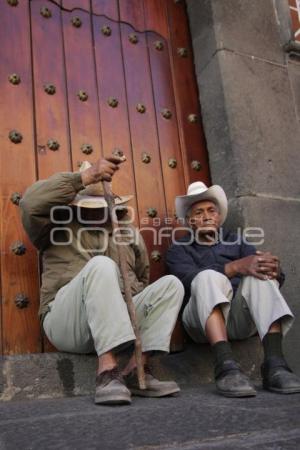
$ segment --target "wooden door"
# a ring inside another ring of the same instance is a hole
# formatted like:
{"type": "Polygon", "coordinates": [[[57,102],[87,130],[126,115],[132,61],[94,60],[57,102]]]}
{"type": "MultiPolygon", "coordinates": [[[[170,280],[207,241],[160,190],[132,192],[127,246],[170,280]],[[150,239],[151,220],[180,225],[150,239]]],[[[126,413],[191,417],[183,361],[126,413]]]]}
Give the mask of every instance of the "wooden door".
{"type": "Polygon", "coordinates": [[[292,24],[292,29],[294,36],[295,41],[300,42],[300,1],[298,0],[289,0],[289,4],[291,16],[292,24]]]}
{"type": "Polygon", "coordinates": [[[44,349],[37,314],[39,299],[39,272],[38,255],[23,231],[18,210],[18,200],[26,188],[36,180],[45,178],[56,172],[76,170],[82,160],[94,161],[102,155],[109,155],[116,148],[122,149],[128,159],[114,180],[114,191],[120,194],[134,193],[132,204],[136,211],[135,223],[140,227],[146,241],[151,259],[151,279],[155,280],[165,272],[164,253],[170,242],[170,231],[163,229],[164,238],[158,240],[158,230],[174,226],[174,196],[185,193],[188,183],[200,179],[209,185],[209,171],[200,114],[187,17],[184,1],[167,0],[2,0],[0,11],[0,35],[1,49],[0,80],[1,98],[0,119],[1,195],[0,199],[1,223],[1,348],[3,354],[39,352],[44,349]]]}

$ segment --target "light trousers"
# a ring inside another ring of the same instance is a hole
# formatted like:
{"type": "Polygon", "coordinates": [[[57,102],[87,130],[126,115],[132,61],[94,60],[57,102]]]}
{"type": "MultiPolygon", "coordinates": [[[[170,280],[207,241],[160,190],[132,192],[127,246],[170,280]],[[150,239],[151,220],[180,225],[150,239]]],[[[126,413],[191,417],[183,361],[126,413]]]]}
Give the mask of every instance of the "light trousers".
{"type": "Polygon", "coordinates": [[[258,333],[261,340],[267,333],[271,325],[281,319],[282,334],[285,335],[291,326],[294,319],[293,315],[285,300],[281,294],[278,287],[278,282],[274,280],[260,280],[251,276],[247,276],[243,278],[234,297],[231,283],[225,275],[213,270],[206,270],[199,273],[193,280],[191,284],[191,296],[183,312],[183,323],[186,330],[191,337],[195,342],[207,342],[205,331],[206,321],[216,306],[220,306],[224,316],[229,339],[238,340],[245,339],[258,333]]]}
{"type": "MultiPolygon", "coordinates": [[[[120,277],[119,268],[113,260],[105,256],[95,256],[86,265],[70,282],[58,291],[54,300],[49,305],[50,310],[45,317],[43,324],[44,330],[51,343],[60,351],[76,353],[90,353],[94,351],[100,356],[105,353],[112,350],[119,350],[134,341],[135,337],[125,302],[120,289],[120,277]]],[[[183,299],[184,291],[182,284],[176,277],[169,275],[158,280],[133,297],[133,301],[136,309],[136,316],[142,343],[142,352],[159,351],[168,352],[170,340],[183,299]]]]}

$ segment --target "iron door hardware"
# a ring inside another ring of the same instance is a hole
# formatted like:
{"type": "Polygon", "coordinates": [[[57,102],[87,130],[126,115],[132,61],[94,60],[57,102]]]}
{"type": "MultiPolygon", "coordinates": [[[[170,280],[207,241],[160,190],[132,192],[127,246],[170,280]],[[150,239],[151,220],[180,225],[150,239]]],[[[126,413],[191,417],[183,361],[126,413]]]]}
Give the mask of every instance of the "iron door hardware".
{"type": "Polygon", "coordinates": [[[22,197],[21,193],[15,192],[11,195],[10,199],[12,203],[18,206],[20,201],[22,197]]]}
{"type": "Polygon", "coordinates": [[[15,305],[20,309],[26,308],[28,306],[29,302],[29,301],[28,297],[24,294],[22,293],[18,293],[15,298],[15,305]]]}
{"type": "Polygon", "coordinates": [[[140,103],[139,102],[136,106],[137,111],[142,114],[146,112],[146,108],[144,104],[140,103]]]}
{"type": "Polygon", "coordinates": [[[20,241],[15,241],[12,245],[11,243],[10,249],[15,255],[20,256],[24,255],[26,252],[26,248],[24,244],[20,241]]]}
{"type": "Polygon", "coordinates": [[[177,160],[174,158],[170,158],[168,162],[168,166],[173,169],[177,167],[177,160]]]}
{"type": "Polygon", "coordinates": [[[156,217],[157,215],[157,210],[155,208],[151,207],[147,210],[147,215],[152,218],[156,217]]]}
{"type": "Polygon", "coordinates": [[[201,162],[197,160],[193,160],[191,163],[191,165],[192,169],[196,171],[200,171],[202,167],[201,163],[199,163],[201,162]]]}
{"type": "Polygon", "coordinates": [[[177,52],[179,56],[184,58],[188,56],[188,52],[187,48],[186,48],[180,47],[182,48],[178,48],[177,51],[177,52]]]}
{"type": "Polygon", "coordinates": [[[119,103],[117,98],[113,97],[109,97],[107,101],[108,105],[112,107],[112,108],[116,108],[118,106],[118,102],[119,103]]]}
{"type": "Polygon", "coordinates": [[[102,34],[107,37],[110,36],[111,36],[112,32],[111,28],[109,26],[105,25],[101,28],[101,30],[102,34]]]}
{"type": "Polygon", "coordinates": [[[82,22],[80,18],[81,17],[76,16],[72,18],[71,21],[72,25],[77,28],[80,28],[82,24],[82,22]]]}
{"type": "Polygon", "coordinates": [[[161,111],[161,113],[163,117],[164,118],[168,120],[169,119],[172,117],[172,113],[169,109],[165,108],[161,111]]]}
{"type": "Polygon", "coordinates": [[[159,262],[161,259],[161,253],[159,251],[155,250],[151,252],[151,256],[150,256],[152,261],[157,262],[159,262]]]}
{"type": "Polygon", "coordinates": [[[21,80],[20,76],[18,74],[14,73],[8,76],[10,77],[8,78],[10,83],[14,85],[16,85],[20,84],[21,80]]]}
{"type": "Polygon", "coordinates": [[[47,143],[48,148],[53,151],[57,151],[59,149],[60,145],[58,141],[53,139],[49,139],[47,143]]]}
{"type": "Polygon", "coordinates": [[[151,162],[151,157],[148,153],[144,152],[143,152],[141,156],[142,162],[146,164],[147,164],[151,162]]]}
{"type": "Polygon", "coordinates": [[[16,144],[21,143],[23,138],[22,134],[16,130],[11,130],[9,134],[9,138],[11,141],[12,142],[16,144]]]}
{"type": "Polygon", "coordinates": [[[55,85],[51,84],[45,84],[44,87],[44,91],[49,95],[54,95],[56,93],[56,89],[55,85]]]}
{"type": "Polygon", "coordinates": [[[48,18],[52,17],[52,13],[50,9],[47,7],[42,7],[40,11],[40,13],[44,18],[48,18]]]}
{"type": "Polygon", "coordinates": [[[84,154],[88,155],[92,153],[93,151],[93,146],[90,144],[84,144],[81,146],[81,150],[84,154]]]}
{"type": "Polygon", "coordinates": [[[86,91],[82,90],[79,90],[78,94],[77,95],[80,101],[84,102],[85,101],[88,99],[88,95],[86,91]]]}
{"type": "Polygon", "coordinates": [[[137,44],[139,40],[137,35],[134,33],[130,33],[128,37],[130,42],[133,44],[137,44]]]}
{"type": "Polygon", "coordinates": [[[155,41],[154,45],[156,50],[161,51],[164,49],[164,45],[162,41],[155,41]]]}
{"type": "Polygon", "coordinates": [[[196,123],[198,120],[198,116],[195,114],[189,114],[188,119],[189,122],[192,123],[196,123]]]}

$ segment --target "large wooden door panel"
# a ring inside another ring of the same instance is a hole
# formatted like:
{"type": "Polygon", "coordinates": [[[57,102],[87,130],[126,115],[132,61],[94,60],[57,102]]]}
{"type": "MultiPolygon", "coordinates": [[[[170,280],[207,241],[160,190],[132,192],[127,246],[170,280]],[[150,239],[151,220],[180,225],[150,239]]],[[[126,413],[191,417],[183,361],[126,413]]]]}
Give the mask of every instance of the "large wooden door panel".
{"type": "MultiPolygon", "coordinates": [[[[143,229],[150,228],[156,228],[154,219],[149,216],[149,208],[155,209],[157,213],[157,217],[164,217],[166,213],[166,208],[162,176],[158,136],[154,100],[153,101],[151,78],[147,48],[146,36],[141,33],[134,33],[131,27],[125,24],[121,24],[121,31],[125,70],[125,75],[128,105],[132,147],[137,194],[137,198],[138,210],[140,221],[148,226],[143,229]],[[151,160],[147,165],[142,159],[142,153],[146,153],[150,156],[151,160]],[[129,39],[132,34],[136,35],[138,41],[135,45],[129,39]],[[155,197],[152,195],[155,191],[155,197]]],[[[163,261],[161,260],[151,265],[151,279],[155,279],[161,273],[163,261]]],[[[152,232],[144,231],[143,235],[150,253],[156,248],[152,238],[152,232]]]]}
{"type": "Polygon", "coordinates": [[[67,171],[71,169],[68,108],[66,90],[66,78],[62,29],[61,22],[61,9],[51,2],[43,0],[34,0],[30,2],[31,10],[32,44],[35,109],[35,118],[37,138],[38,179],[44,179],[58,171],[67,171]],[[55,86],[55,95],[50,95],[45,92],[45,86],[50,84],[55,86]],[[47,8],[51,12],[51,17],[45,17],[41,14],[42,8],[47,8]],[[51,140],[57,142],[58,148],[51,146],[51,140]]]}
{"type": "Polygon", "coordinates": [[[178,115],[178,121],[180,136],[181,146],[184,162],[184,170],[186,183],[196,181],[200,179],[208,185],[210,180],[207,151],[201,117],[196,78],[194,69],[192,48],[188,24],[188,20],[184,1],[176,2],[169,0],[166,3],[167,9],[170,37],[169,43],[172,56],[171,60],[171,64],[173,71],[173,79],[178,115]]]}
{"type": "MultiPolygon", "coordinates": [[[[27,0],[17,2],[15,7],[4,0],[0,4],[0,33],[1,45],[0,86],[2,90],[0,115],[1,173],[0,219],[1,255],[1,328],[0,341],[2,354],[42,351],[41,338],[37,312],[39,300],[39,278],[38,255],[23,231],[18,208],[10,199],[14,192],[22,192],[37,179],[46,178],[58,171],[77,170],[81,161],[86,160],[93,162],[102,155],[108,156],[118,147],[128,158],[113,180],[113,190],[120,194],[134,194],[131,204],[135,211],[134,223],[141,228],[151,259],[151,281],[165,274],[164,253],[170,242],[172,228],[176,225],[174,199],[176,195],[184,194],[188,183],[200,179],[209,184],[209,171],[196,84],[186,10],[184,1],[164,0],[27,0]],[[11,130],[19,131],[24,136],[20,143],[14,143],[8,138],[11,130]],[[20,84],[11,84],[8,76],[15,73],[21,77],[20,84]],[[16,297],[23,300],[24,309],[16,306],[16,297]],[[18,247],[18,240],[27,248],[18,247]]],[[[44,350],[52,350],[45,339],[44,350]]]]}
{"type": "Polygon", "coordinates": [[[34,132],[30,35],[30,23],[29,6],[28,2],[22,2],[17,8],[13,8],[3,1],[1,5],[0,28],[0,86],[1,90],[0,105],[0,138],[1,150],[0,155],[1,185],[0,208],[1,270],[1,321],[2,353],[7,354],[32,352],[41,351],[39,324],[37,318],[38,300],[38,273],[37,256],[22,227],[17,204],[12,203],[11,198],[13,194],[23,194],[27,186],[34,182],[36,178],[36,170],[34,152],[35,143],[34,132]],[[23,136],[20,143],[15,143],[10,140],[9,135],[13,130],[23,136]],[[12,84],[9,80],[10,75],[15,75],[14,79],[19,79],[18,84],[12,84]]]}
{"type": "MultiPolygon", "coordinates": [[[[93,25],[95,40],[95,47],[96,69],[98,84],[101,136],[102,134],[103,154],[106,156],[110,155],[114,149],[121,149],[127,157],[127,160],[113,183],[113,190],[123,195],[130,193],[135,194],[135,183],[133,173],[133,164],[128,116],[127,101],[124,74],[119,23],[101,15],[93,17],[93,25]],[[111,34],[106,35],[104,29],[108,29],[111,34]]],[[[110,6],[112,17],[116,17],[118,14],[117,4],[110,6]]],[[[136,195],[130,204],[136,209],[136,195]]],[[[97,12],[101,12],[100,5],[98,5],[97,12]]],[[[107,8],[103,8],[104,13],[107,8]]]]}
{"type": "MultiPolygon", "coordinates": [[[[87,12],[76,9],[71,12],[65,11],[62,12],[63,36],[67,86],[68,109],[69,117],[72,164],[73,170],[77,170],[82,160],[87,160],[94,161],[99,158],[102,153],[101,137],[100,132],[100,119],[98,106],[97,85],[94,60],[93,39],[92,30],[90,24],[90,12],[87,4],[87,12]],[[80,98],[80,93],[88,95],[86,100],[80,98]],[[74,26],[73,21],[80,21],[80,26],[74,26]]],[[[64,2],[64,6],[71,9],[76,2],[70,1],[64,2]]]]}

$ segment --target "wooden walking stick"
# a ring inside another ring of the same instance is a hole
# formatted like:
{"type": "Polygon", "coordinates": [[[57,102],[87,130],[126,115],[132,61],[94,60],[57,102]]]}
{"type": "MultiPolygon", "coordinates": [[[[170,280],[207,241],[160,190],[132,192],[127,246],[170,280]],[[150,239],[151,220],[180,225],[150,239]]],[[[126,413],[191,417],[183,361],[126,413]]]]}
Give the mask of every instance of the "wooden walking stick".
{"type": "MultiPolygon", "coordinates": [[[[102,181],[104,193],[104,197],[107,203],[112,225],[113,233],[116,229],[117,248],[121,274],[123,279],[124,287],[125,301],[127,305],[129,315],[136,339],[135,340],[135,354],[137,369],[137,373],[140,389],[146,389],[144,367],[142,357],[142,351],[140,333],[137,325],[135,307],[132,298],[127,266],[126,255],[124,251],[124,243],[120,234],[119,226],[117,216],[115,209],[115,202],[113,194],[110,187],[110,183],[106,181],[102,181]]],[[[116,155],[122,157],[121,151],[113,153],[116,155]]]]}

